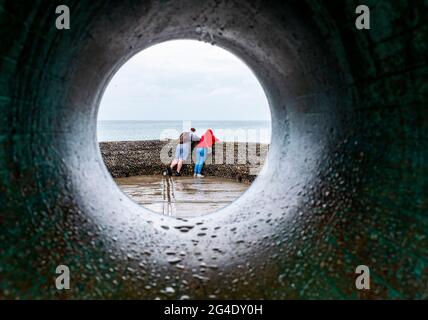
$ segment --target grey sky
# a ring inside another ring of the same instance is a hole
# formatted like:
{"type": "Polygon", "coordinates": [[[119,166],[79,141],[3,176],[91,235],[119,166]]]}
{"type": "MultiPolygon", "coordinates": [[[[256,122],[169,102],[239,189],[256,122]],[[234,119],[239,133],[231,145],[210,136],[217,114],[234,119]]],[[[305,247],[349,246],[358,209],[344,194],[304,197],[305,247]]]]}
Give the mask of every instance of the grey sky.
{"type": "Polygon", "coordinates": [[[270,120],[270,115],[267,99],[261,86],[252,72],[242,61],[232,54],[218,47],[200,42],[188,40],[179,40],[166,42],[147,49],[136,55],[121,68],[114,77],[107,88],[102,100],[98,117],[99,120],[270,120]]]}

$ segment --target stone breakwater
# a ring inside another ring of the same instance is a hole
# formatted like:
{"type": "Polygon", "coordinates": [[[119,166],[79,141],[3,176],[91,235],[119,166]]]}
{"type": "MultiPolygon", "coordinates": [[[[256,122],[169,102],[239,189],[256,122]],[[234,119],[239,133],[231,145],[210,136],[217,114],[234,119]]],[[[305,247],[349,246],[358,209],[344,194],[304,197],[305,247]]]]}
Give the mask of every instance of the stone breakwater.
{"type": "MultiPolygon", "coordinates": [[[[176,142],[171,140],[163,141],[153,140],[150,141],[101,142],[99,145],[104,162],[111,175],[115,178],[145,175],[160,175],[175,155],[176,142]]],[[[241,181],[251,182],[256,178],[262,167],[266,159],[268,151],[269,145],[256,143],[241,143],[241,142],[229,143],[225,142],[215,145],[206,162],[203,173],[209,176],[216,176],[234,179],[241,181]]],[[[191,158],[183,168],[182,175],[188,175],[192,174],[194,165],[195,155],[195,150],[191,158]]]]}

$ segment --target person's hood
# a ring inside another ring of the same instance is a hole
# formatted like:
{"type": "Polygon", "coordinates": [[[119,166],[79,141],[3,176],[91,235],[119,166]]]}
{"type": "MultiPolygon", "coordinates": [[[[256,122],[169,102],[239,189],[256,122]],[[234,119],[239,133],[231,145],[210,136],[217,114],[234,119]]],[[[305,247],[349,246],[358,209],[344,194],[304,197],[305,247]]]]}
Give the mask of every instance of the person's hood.
{"type": "Polygon", "coordinates": [[[214,132],[210,129],[208,129],[203,136],[202,136],[199,144],[198,147],[212,147],[212,145],[220,141],[213,133],[214,132]]]}

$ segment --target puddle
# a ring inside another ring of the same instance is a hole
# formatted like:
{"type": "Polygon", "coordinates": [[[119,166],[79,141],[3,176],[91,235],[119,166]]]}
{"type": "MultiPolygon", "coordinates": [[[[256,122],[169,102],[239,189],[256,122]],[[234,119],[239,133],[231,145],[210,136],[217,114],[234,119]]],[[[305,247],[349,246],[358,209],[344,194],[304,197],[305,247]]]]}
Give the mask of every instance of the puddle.
{"type": "Polygon", "coordinates": [[[137,176],[133,177],[121,178],[114,179],[122,190],[126,194],[137,203],[148,209],[161,214],[179,217],[193,217],[202,215],[216,211],[228,205],[244,193],[251,184],[241,183],[230,179],[214,177],[196,178],[186,176],[180,177],[146,176],[137,176]]]}

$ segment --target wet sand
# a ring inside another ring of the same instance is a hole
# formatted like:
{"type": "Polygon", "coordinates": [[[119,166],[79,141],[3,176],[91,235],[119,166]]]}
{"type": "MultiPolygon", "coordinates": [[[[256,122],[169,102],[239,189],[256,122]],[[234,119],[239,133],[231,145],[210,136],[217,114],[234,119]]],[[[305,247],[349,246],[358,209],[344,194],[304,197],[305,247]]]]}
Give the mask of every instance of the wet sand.
{"type": "Polygon", "coordinates": [[[204,178],[195,178],[187,176],[177,177],[165,177],[160,176],[139,176],[115,179],[120,188],[132,199],[139,204],[155,212],[162,214],[179,217],[189,217],[198,216],[213,212],[226,206],[232,202],[245,192],[250,184],[248,183],[242,183],[229,179],[209,176],[204,178]]]}

